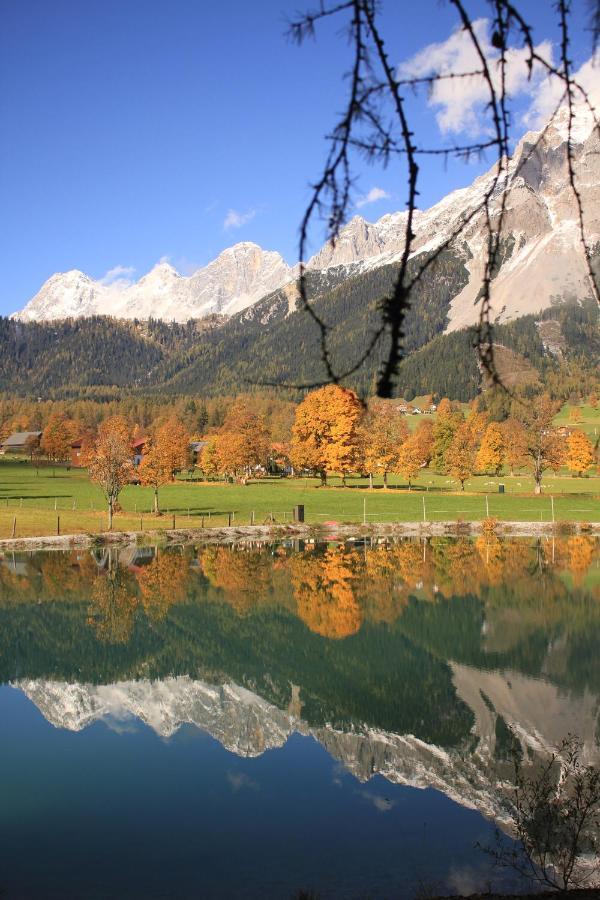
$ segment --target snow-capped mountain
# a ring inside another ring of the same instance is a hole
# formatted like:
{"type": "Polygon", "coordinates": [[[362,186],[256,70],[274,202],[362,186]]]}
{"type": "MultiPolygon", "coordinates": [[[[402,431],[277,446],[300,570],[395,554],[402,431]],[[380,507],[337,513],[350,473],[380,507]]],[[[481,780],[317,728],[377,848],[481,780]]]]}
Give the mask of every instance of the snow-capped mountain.
{"type": "MultiPolygon", "coordinates": [[[[506,176],[496,188],[489,205],[493,224],[498,223],[501,207],[502,185],[506,179],[508,184],[501,236],[501,264],[492,284],[492,316],[501,321],[540,311],[558,302],[581,300],[592,296],[581,240],[578,208],[569,180],[567,160],[568,123],[567,110],[561,110],[544,132],[528,132],[517,145],[506,176]]],[[[474,324],[478,316],[477,302],[487,254],[486,217],[481,205],[487,192],[493,187],[496,166],[475,180],[470,187],[452,192],[427,211],[417,211],[414,222],[413,258],[418,258],[446,244],[468,271],[468,282],[450,301],[448,331],[474,324]]],[[[372,225],[357,215],[341,231],[335,246],[327,245],[310,260],[309,268],[345,267],[348,276],[399,260],[403,250],[406,212],[384,216],[372,225]]],[[[593,249],[600,243],[600,137],[591,115],[579,109],[571,136],[576,182],[581,199],[588,246],[593,249]]]]}
{"type": "MultiPolygon", "coordinates": [[[[509,167],[507,199],[502,231],[501,264],[492,284],[493,317],[504,320],[539,311],[561,301],[582,300],[592,295],[581,242],[577,206],[569,181],[567,161],[567,111],[562,109],[543,133],[528,132],[518,144],[509,167]]],[[[26,322],[103,314],[126,318],[158,318],[181,321],[217,313],[228,315],[245,309],[285,285],[293,312],[295,272],[278,253],[265,251],[253,243],[242,243],[222,252],[218,258],[189,277],[182,276],[171,266],[163,262],[134,284],[108,285],[75,271],[52,276],[16,317],[26,322]]],[[[495,167],[467,187],[454,191],[428,210],[416,212],[413,256],[417,259],[446,243],[460,267],[466,267],[469,281],[448,299],[449,331],[472,324],[478,317],[477,301],[486,257],[487,233],[482,201],[494,181],[495,167]]],[[[335,244],[326,243],[309,262],[308,268],[317,272],[335,271],[336,281],[397,261],[402,253],[407,213],[387,214],[373,224],[357,215],[343,228],[335,244]]],[[[600,241],[600,138],[590,115],[579,109],[571,137],[577,186],[582,201],[588,244],[593,250],[600,241]]],[[[499,222],[502,190],[498,185],[490,204],[492,221],[499,222]]]]}
{"type": "Polygon", "coordinates": [[[158,681],[135,681],[101,685],[23,680],[14,683],[53,726],[78,732],[99,719],[115,725],[133,717],[145,723],[162,737],[169,738],[184,724],[191,724],[210,734],[232,753],[249,758],[283,745],[294,731],[315,738],[362,783],[379,774],[391,782],[421,788],[433,787],[465,806],[473,807],[492,819],[502,820],[502,793],[496,777],[492,777],[497,738],[496,722],[499,716],[512,727],[528,755],[547,754],[569,732],[581,736],[585,762],[598,762],[598,697],[589,693],[573,699],[552,684],[511,671],[484,671],[451,662],[454,684],[457,696],[471,708],[474,718],[473,735],[477,738],[476,747],[448,748],[428,743],[411,734],[401,735],[357,724],[345,732],[328,725],[312,727],[300,717],[301,688],[293,688],[291,705],[283,711],[242,686],[231,683],[213,685],[184,676],[158,681]]]}
{"type": "Polygon", "coordinates": [[[205,267],[187,277],[180,274],[169,263],[161,262],[136,282],[107,284],[94,280],[78,270],[53,275],[16,317],[24,321],[43,321],[99,315],[109,315],[119,318],[153,318],[183,322],[193,318],[201,318],[213,313],[228,315],[246,308],[291,279],[293,273],[278,252],[264,251],[255,243],[245,242],[227,249],[205,267]]]}

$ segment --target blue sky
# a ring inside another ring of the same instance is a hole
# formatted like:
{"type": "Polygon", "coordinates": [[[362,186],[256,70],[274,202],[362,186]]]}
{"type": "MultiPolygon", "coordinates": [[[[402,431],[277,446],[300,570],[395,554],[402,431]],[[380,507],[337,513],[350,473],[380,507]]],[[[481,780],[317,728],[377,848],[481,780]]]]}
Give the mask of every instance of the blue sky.
{"type": "MultiPolygon", "coordinates": [[[[281,252],[291,264],[296,260],[298,225],[308,194],[308,184],[318,173],[326,148],[323,138],[343,103],[348,47],[332,23],[321,29],[316,41],[298,47],[285,38],[286,18],[305,6],[302,0],[222,0],[214,4],[191,0],[2,0],[0,7],[0,247],[0,314],[20,309],[53,272],[78,268],[97,278],[118,267],[138,278],[165,256],[185,274],[208,262],[227,246],[244,239],[281,252]]],[[[399,64],[432,43],[446,42],[457,23],[448,3],[426,0],[418,3],[383,0],[383,22],[391,58],[399,64]]],[[[356,202],[373,190],[386,196],[359,209],[370,221],[404,206],[404,174],[395,167],[385,171],[361,167],[356,202]]],[[[432,142],[454,141],[469,130],[469,112],[442,103],[433,108],[422,101],[416,114],[421,135],[432,142]]],[[[430,162],[422,169],[421,206],[428,206],[452,189],[469,183],[486,165],[430,162]]],[[[549,0],[525,0],[523,4],[540,40],[556,38],[549,0]]],[[[577,66],[590,57],[589,36],[584,32],[585,0],[574,0],[578,37],[573,49],[577,66]]],[[[487,15],[486,2],[471,2],[475,16],[487,15]]],[[[523,93],[520,114],[536,99],[523,93]]]]}

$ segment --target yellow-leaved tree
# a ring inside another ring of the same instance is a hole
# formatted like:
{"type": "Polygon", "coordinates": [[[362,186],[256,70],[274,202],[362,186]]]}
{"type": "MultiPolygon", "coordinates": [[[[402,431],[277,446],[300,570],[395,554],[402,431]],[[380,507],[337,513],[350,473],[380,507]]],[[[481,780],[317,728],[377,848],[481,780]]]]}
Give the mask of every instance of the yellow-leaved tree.
{"type": "Polygon", "coordinates": [[[73,439],[72,430],[66,416],[61,413],[53,413],[50,417],[42,435],[40,444],[42,451],[46,454],[47,458],[53,462],[63,462],[69,458],[71,443],[73,439]]]}
{"type": "Polygon", "coordinates": [[[388,472],[397,471],[398,454],[403,443],[408,439],[409,433],[405,418],[396,410],[394,405],[387,403],[375,402],[370,405],[360,425],[358,435],[358,462],[363,470],[369,475],[370,486],[373,486],[373,475],[379,473],[383,475],[384,487],[388,485],[388,472]]]}
{"type": "Polygon", "coordinates": [[[499,475],[505,460],[505,455],[506,449],[503,429],[501,424],[497,422],[490,422],[485,430],[475,460],[475,466],[478,471],[497,476],[499,475]]]}
{"type": "Polygon", "coordinates": [[[577,474],[580,478],[594,463],[594,448],[589,438],[583,431],[575,430],[568,435],[566,442],[566,451],[564,461],[568,469],[577,474]]]}
{"type": "Polygon", "coordinates": [[[394,470],[407,479],[409,490],[412,488],[412,481],[427,462],[428,444],[425,442],[423,432],[416,431],[406,439],[400,447],[397,455],[396,466],[394,470]]]}
{"type": "Polygon", "coordinates": [[[159,488],[170,481],[172,477],[170,465],[171,460],[166,453],[165,457],[160,451],[159,446],[148,439],[145,445],[142,459],[138,467],[138,477],[142,485],[152,487],[154,492],[153,509],[155,515],[161,515],[159,504],[159,488]]]}
{"type": "Polygon", "coordinates": [[[344,482],[346,475],[356,466],[358,446],[358,426],[363,413],[363,407],[354,391],[337,385],[328,385],[310,393],[298,406],[292,432],[290,456],[293,465],[299,469],[308,469],[318,473],[325,485],[328,471],[340,473],[344,482]]]}
{"type": "Polygon", "coordinates": [[[219,473],[234,477],[245,484],[251,475],[266,469],[271,445],[271,436],[263,416],[255,412],[243,401],[236,401],[228,411],[220,433],[216,439],[216,462],[219,473]]]}
{"type": "Polygon", "coordinates": [[[98,434],[87,453],[88,471],[90,479],[101,487],[108,504],[108,529],[112,530],[114,510],[121,490],[132,478],[135,471],[132,459],[132,452],[128,424],[122,416],[113,416],[99,425],[98,434]]]}
{"type": "Polygon", "coordinates": [[[515,474],[515,469],[523,465],[526,460],[526,435],[524,427],[520,421],[512,416],[501,423],[502,432],[504,444],[504,458],[505,464],[509,467],[511,476],[515,474]]]}
{"type": "Polygon", "coordinates": [[[169,479],[173,482],[176,473],[185,468],[188,461],[190,437],[185,425],[175,416],[169,419],[156,430],[153,444],[157,458],[160,462],[160,466],[169,472],[169,479]]]}
{"type": "Polygon", "coordinates": [[[476,440],[468,421],[463,423],[458,426],[446,451],[444,459],[446,471],[460,482],[462,491],[464,491],[464,484],[473,472],[475,467],[476,440]]]}
{"type": "Polygon", "coordinates": [[[543,394],[529,407],[523,411],[523,423],[525,435],[525,458],[534,478],[536,494],[541,494],[543,473],[548,469],[557,470],[562,464],[564,460],[564,443],[556,428],[552,426],[552,421],[558,410],[559,404],[553,401],[547,394],[543,394]]]}

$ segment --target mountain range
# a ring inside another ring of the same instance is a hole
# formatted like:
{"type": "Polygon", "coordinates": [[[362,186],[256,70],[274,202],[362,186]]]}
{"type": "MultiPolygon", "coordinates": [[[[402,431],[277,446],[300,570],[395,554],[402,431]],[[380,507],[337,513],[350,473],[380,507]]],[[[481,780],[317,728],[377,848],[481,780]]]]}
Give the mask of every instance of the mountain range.
{"type": "Polygon", "coordinates": [[[184,676],[155,681],[144,680],[102,685],[31,680],[13,682],[38,708],[46,720],[57,728],[80,731],[97,721],[117,724],[135,718],[145,723],[163,738],[170,738],[186,723],[211,735],[230,752],[242,757],[256,757],[271,749],[282,747],[294,732],[311,736],[362,783],[379,774],[391,782],[421,789],[434,788],[464,806],[479,810],[484,815],[501,823],[505,818],[502,784],[493,775],[498,763],[499,745],[498,720],[510,724],[524,752],[535,758],[551,752],[567,730],[581,737],[585,762],[598,762],[596,731],[598,724],[597,696],[588,693],[577,702],[552,685],[511,670],[486,672],[457,663],[450,663],[455,690],[459,699],[471,709],[474,719],[472,734],[476,750],[471,752],[427,742],[412,734],[399,734],[359,724],[343,730],[328,723],[315,727],[301,718],[302,689],[292,688],[292,702],[287,710],[278,708],[255,693],[235,683],[211,684],[184,676]]]}
{"type": "MultiPolygon", "coordinates": [[[[225,251],[209,265],[186,278],[164,261],[135,284],[95,282],[79,271],[53,276],[19,314],[0,320],[0,390],[21,395],[112,398],[121,390],[157,394],[234,394],[267,385],[289,386],[320,383],[328,378],[321,355],[319,327],[300,305],[296,271],[277,254],[245,242],[225,251]]],[[[530,132],[519,141],[510,164],[499,257],[491,283],[498,372],[509,384],[545,382],[548,370],[568,366],[572,384],[592,384],[600,355],[600,319],[586,267],[576,203],[569,182],[567,150],[568,128],[562,111],[542,133],[530,132]]],[[[417,276],[403,328],[403,360],[395,393],[408,399],[431,392],[466,401],[476,396],[483,384],[471,326],[477,321],[487,238],[485,212],[479,207],[494,178],[494,168],[467,187],[450,194],[431,209],[416,215],[414,251],[409,262],[409,277],[417,276]]],[[[335,244],[324,245],[307,264],[306,286],[308,301],[328,327],[328,349],[335,372],[353,371],[346,383],[364,395],[372,395],[375,378],[388,349],[385,335],[361,363],[370,336],[381,326],[381,303],[397,282],[407,213],[394,213],[370,224],[357,215],[344,227],[335,244]]],[[[582,116],[572,134],[572,152],[587,238],[595,267],[600,259],[600,140],[591,120],[582,116]]],[[[503,190],[497,186],[490,205],[492,219],[500,214],[503,190]]]]}
{"type": "MultiPolygon", "coordinates": [[[[509,167],[509,188],[504,219],[500,266],[495,274],[492,295],[494,317],[501,322],[538,312],[564,300],[583,300],[592,296],[579,231],[578,211],[570,188],[567,161],[567,111],[562,109],[542,133],[530,132],[519,141],[509,167]]],[[[128,319],[184,322],[216,314],[230,316],[246,310],[280,289],[287,291],[289,314],[295,310],[297,267],[291,268],[280,255],[251,243],[240,243],[222,252],[216,259],[186,278],[167,262],[161,262],[136,282],[95,280],[77,270],[53,275],[15,317],[22,321],[46,321],[102,315],[128,319]]],[[[494,181],[496,166],[466,188],[454,191],[428,210],[416,212],[413,258],[419,264],[444,244],[452,255],[454,275],[446,285],[444,330],[452,331],[475,323],[487,241],[485,212],[479,206],[494,181]]],[[[308,261],[308,270],[321,284],[317,297],[330,287],[375,269],[397,264],[403,250],[407,213],[387,214],[373,224],[356,215],[342,230],[335,244],[327,243],[308,261]]],[[[600,239],[600,141],[590,116],[579,110],[572,139],[577,184],[583,203],[585,224],[590,245],[597,247],[600,239]]],[[[500,214],[502,179],[491,202],[492,220],[500,214]]]]}

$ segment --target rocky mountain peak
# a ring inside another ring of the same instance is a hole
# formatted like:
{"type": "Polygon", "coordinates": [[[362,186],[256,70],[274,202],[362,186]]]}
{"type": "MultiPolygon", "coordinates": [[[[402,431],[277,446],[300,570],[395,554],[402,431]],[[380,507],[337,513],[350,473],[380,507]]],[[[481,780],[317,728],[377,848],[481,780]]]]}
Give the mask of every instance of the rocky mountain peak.
{"type": "MultiPolygon", "coordinates": [[[[492,312],[499,321],[541,311],[562,300],[584,299],[590,296],[590,285],[579,233],[578,212],[570,185],[567,161],[568,113],[564,108],[542,132],[529,132],[519,141],[509,167],[508,186],[503,223],[501,265],[492,283],[492,312]]],[[[180,275],[169,263],[161,262],[134,284],[107,285],[76,270],[52,276],[16,318],[39,321],[102,314],[126,318],[161,318],[182,321],[215,313],[229,315],[246,309],[285,285],[292,285],[297,274],[276,251],[266,251],[253,242],[238,242],[188,277],[180,275]]],[[[468,270],[468,283],[453,296],[448,281],[448,329],[453,330],[474,324],[479,314],[477,300],[485,265],[487,242],[486,218],[480,204],[494,182],[496,166],[466,187],[453,191],[429,209],[415,212],[413,254],[415,258],[441,248],[455,259],[456,266],[468,270]]],[[[388,213],[373,223],[356,214],[342,229],[335,242],[327,242],[307,263],[309,271],[335,270],[334,281],[399,261],[404,249],[407,212],[388,213]]],[[[576,179],[584,210],[584,220],[590,245],[600,240],[600,136],[588,111],[578,106],[571,136],[576,179]]],[[[491,219],[498,221],[504,176],[491,199],[491,219]]]]}

